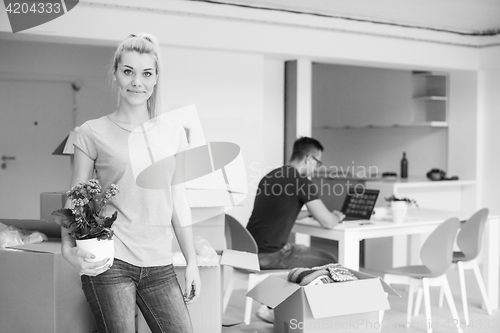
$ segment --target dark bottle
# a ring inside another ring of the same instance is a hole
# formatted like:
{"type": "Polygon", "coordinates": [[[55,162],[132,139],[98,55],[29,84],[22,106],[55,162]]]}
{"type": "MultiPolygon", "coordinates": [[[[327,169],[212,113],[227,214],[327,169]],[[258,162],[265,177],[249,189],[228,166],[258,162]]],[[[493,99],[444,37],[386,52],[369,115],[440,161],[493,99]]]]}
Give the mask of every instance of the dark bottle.
{"type": "Polygon", "coordinates": [[[406,157],[406,153],[404,152],[403,151],[403,156],[401,160],[401,178],[405,179],[408,178],[408,161],[406,157]]]}

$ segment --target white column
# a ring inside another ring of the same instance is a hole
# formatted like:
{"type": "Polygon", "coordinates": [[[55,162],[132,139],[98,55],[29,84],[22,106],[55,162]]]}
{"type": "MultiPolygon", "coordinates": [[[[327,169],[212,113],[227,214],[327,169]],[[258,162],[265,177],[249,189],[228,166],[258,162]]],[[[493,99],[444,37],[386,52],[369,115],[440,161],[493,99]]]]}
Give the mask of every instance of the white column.
{"type": "Polygon", "coordinates": [[[297,137],[304,136],[312,136],[312,62],[309,60],[302,59],[297,61],[297,100],[296,129],[297,137]]]}
{"type": "MultiPolygon", "coordinates": [[[[285,154],[285,159],[289,159],[291,154],[293,142],[299,137],[304,136],[312,136],[312,60],[300,59],[288,63],[286,69],[286,99],[285,106],[286,118],[285,123],[287,127],[286,131],[285,145],[286,149],[285,154]]],[[[303,234],[295,234],[295,242],[306,246],[310,246],[310,236],[303,234]]]]}

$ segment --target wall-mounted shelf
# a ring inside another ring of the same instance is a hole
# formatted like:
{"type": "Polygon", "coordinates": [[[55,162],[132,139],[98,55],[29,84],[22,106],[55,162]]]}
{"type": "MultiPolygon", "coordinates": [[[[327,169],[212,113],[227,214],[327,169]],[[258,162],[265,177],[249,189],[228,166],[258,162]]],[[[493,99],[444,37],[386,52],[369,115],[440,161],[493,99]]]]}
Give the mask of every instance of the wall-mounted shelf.
{"type": "Polygon", "coordinates": [[[428,77],[433,76],[431,77],[440,76],[447,76],[447,74],[446,72],[436,71],[414,71],[413,74],[414,77],[428,77]]]}
{"type": "Polygon", "coordinates": [[[427,121],[429,122],[418,123],[414,123],[410,125],[407,126],[409,127],[438,127],[447,128],[448,126],[448,122],[444,121],[427,121]]]}
{"type": "Polygon", "coordinates": [[[417,123],[440,122],[447,122],[448,118],[448,74],[443,72],[413,72],[413,122],[417,123]]]}
{"type": "Polygon", "coordinates": [[[344,129],[355,129],[378,128],[404,128],[421,127],[448,128],[448,123],[444,121],[430,121],[428,122],[413,123],[405,124],[379,125],[354,125],[332,126],[331,125],[325,126],[313,126],[313,130],[321,130],[344,129]]]}
{"type": "Polygon", "coordinates": [[[446,101],[449,99],[445,96],[417,96],[419,97],[414,97],[414,100],[434,101],[446,101]]]}

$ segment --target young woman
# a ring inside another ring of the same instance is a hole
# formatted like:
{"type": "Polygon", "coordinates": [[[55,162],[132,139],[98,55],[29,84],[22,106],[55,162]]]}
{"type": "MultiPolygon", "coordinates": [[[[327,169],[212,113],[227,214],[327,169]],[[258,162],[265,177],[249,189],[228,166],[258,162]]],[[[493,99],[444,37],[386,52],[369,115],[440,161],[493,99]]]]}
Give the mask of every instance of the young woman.
{"type": "MultiPolygon", "coordinates": [[[[115,183],[119,190],[117,198],[108,202],[108,212],[118,211],[118,217],[113,225],[115,244],[115,256],[113,265],[106,264],[107,260],[93,263],[84,260],[93,256],[77,247],[73,239],[64,228],[62,234],[62,250],[64,258],[78,270],[81,277],[83,289],[94,316],[99,332],[135,333],[135,304],[139,306],[152,332],[193,332],[186,304],[194,301],[199,296],[201,285],[192,234],[190,226],[191,216],[184,189],[178,186],[162,185],[160,189],[148,189],[137,184],[137,165],[145,165],[144,155],[136,154],[130,143],[146,137],[150,156],[152,149],[164,155],[173,155],[188,146],[185,131],[179,124],[158,117],[161,68],[158,42],[154,36],[142,33],[130,36],[119,45],[114,57],[112,71],[118,91],[118,107],[114,112],[100,118],[88,121],[79,128],[75,142],[74,167],[71,186],[95,177],[94,172],[104,191],[115,183]],[[187,262],[185,278],[185,294],[183,295],[172,266],[172,242],[174,232],[187,262]]],[[[171,175],[175,170],[175,164],[171,163],[163,170],[171,175]]]]}

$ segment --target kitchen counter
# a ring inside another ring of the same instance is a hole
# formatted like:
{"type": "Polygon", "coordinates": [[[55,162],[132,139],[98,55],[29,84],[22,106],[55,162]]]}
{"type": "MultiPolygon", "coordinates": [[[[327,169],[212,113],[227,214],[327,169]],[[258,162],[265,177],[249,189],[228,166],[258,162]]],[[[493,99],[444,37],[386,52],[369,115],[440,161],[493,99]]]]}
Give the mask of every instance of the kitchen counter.
{"type": "Polygon", "coordinates": [[[432,181],[424,177],[417,177],[415,176],[404,179],[397,177],[383,177],[376,175],[364,177],[358,177],[351,174],[345,175],[340,174],[336,175],[334,171],[330,173],[317,173],[312,176],[312,178],[323,179],[332,179],[350,181],[371,182],[375,182],[373,181],[395,184],[395,186],[410,187],[428,187],[451,186],[469,186],[477,184],[475,180],[450,180],[432,181]]]}
{"type": "Polygon", "coordinates": [[[415,199],[420,207],[454,211],[474,211],[476,208],[476,181],[472,180],[454,180],[432,181],[422,178],[410,178],[406,180],[380,181],[381,180],[367,181],[364,183],[367,188],[380,190],[378,206],[385,204],[380,199],[393,195],[415,199]]]}
{"type": "Polygon", "coordinates": [[[376,206],[384,206],[386,203],[384,198],[393,195],[414,198],[421,207],[435,209],[444,209],[454,211],[459,211],[468,210],[473,211],[476,207],[476,180],[454,180],[432,181],[424,177],[410,177],[406,179],[383,177],[369,177],[337,176],[333,173],[329,174],[314,174],[312,181],[319,186],[319,195],[329,210],[340,210],[348,188],[350,187],[374,189],[381,190],[377,202],[376,206]]]}
{"type": "Polygon", "coordinates": [[[393,184],[393,186],[406,187],[406,188],[413,187],[436,187],[459,186],[472,186],[476,184],[476,180],[450,180],[432,181],[424,177],[409,177],[408,179],[394,178],[384,178],[374,179],[370,178],[365,181],[377,181],[385,183],[393,184]]]}

